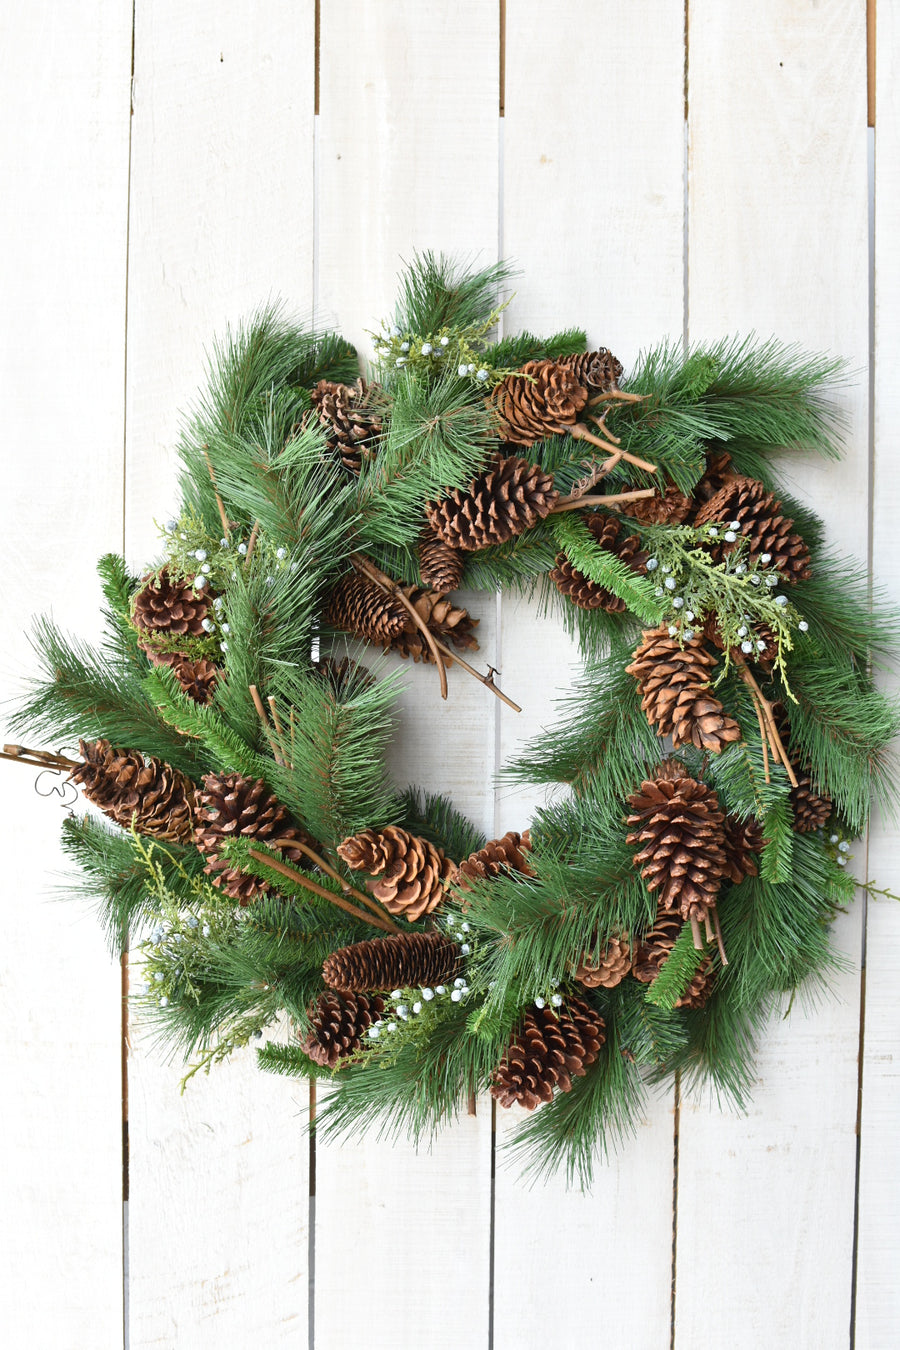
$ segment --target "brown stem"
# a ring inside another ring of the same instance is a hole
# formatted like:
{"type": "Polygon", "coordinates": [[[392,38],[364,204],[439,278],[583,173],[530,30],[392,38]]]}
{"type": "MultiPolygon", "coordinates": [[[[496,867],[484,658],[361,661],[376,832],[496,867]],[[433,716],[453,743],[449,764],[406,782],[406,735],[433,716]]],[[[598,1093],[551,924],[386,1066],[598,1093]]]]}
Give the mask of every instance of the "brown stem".
{"type": "Polygon", "coordinates": [[[247,855],[259,863],[265,864],[302,887],[327,900],[357,919],[388,932],[392,931],[383,920],[373,915],[367,914],[327,889],[319,885],[299,871],[279,860],[251,848],[247,855]]]}
{"type": "Polygon", "coordinates": [[[382,589],[395,597],[408,612],[414,624],[422,633],[439,673],[441,698],[447,699],[448,691],[446,669],[440,649],[431,631],[403,591],[400,585],[379,569],[371,560],[360,554],[355,553],[349,558],[355,569],[365,575],[382,589]]]}
{"type": "Polygon", "coordinates": [[[363,903],[395,932],[400,932],[401,930],[384,908],[374,899],[353,886],[335,870],[317,853],[309,846],[295,839],[284,838],[271,841],[271,846],[282,848],[294,848],[302,852],[326,874],[339,883],[346,894],[350,894],[363,903]]]}
{"type": "Polygon", "coordinates": [[[79,766],[79,761],[72,760],[63,755],[39,750],[35,750],[13,744],[5,744],[0,754],[1,758],[37,767],[65,769],[72,769],[79,766]]]}
{"type": "Polygon", "coordinates": [[[649,488],[614,494],[590,496],[586,496],[574,501],[570,498],[560,498],[551,509],[551,513],[578,509],[583,506],[608,505],[651,497],[656,495],[656,489],[649,488]]]}
{"type": "Polygon", "coordinates": [[[734,658],[744,681],[756,696],[764,719],[770,745],[775,756],[784,765],[793,788],[798,786],[797,778],[777,729],[771,705],[765,697],[742,656],[736,653],[734,658]]]}
{"type": "Polygon", "coordinates": [[[645,401],[646,396],[641,396],[623,391],[618,389],[614,389],[602,394],[598,394],[594,399],[589,400],[588,406],[596,406],[600,403],[605,401],[610,402],[624,402],[637,403],[645,401]]]}
{"type": "MultiPolygon", "coordinates": [[[[574,439],[582,439],[608,451],[615,451],[618,447],[595,436],[582,423],[576,423],[568,429],[574,439]]],[[[658,466],[631,454],[626,451],[620,451],[622,458],[633,465],[650,473],[658,472],[658,466]]]]}
{"type": "Polygon", "coordinates": [[[590,418],[602,432],[603,435],[611,442],[617,446],[621,444],[621,438],[614,435],[608,428],[606,424],[606,420],[611,409],[607,407],[599,418],[591,413],[590,418]]]}
{"type": "Polygon", "coordinates": [[[693,938],[693,945],[696,950],[703,950],[705,945],[702,938],[699,922],[695,915],[691,915],[690,922],[693,938]]]}
{"type": "Polygon", "coordinates": [[[472,1117],[476,1117],[477,1113],[476,1106],[476,1093],[473,1087],[468,1094],[468,1101],[467,1114],[472,1117]]]}
{"type": "MultiPolygon", "coordinates": [[[[274,696],[269,695],[267,699],[279,745],[283,753],[284,735],[282,725],[281,725],[274,696]]],[[[293,768],[293,762],[289,767],[293,768]]]]}
{"type": "Polygon", "coordinates": [[[750,688],[751,697],[757,717],[760,733],[763,756],[764,780],[766,784],[770,784],[771,780],[770,776],[768,744],[765,726],[762,711],[758,702],[754,690],[750,688]]]}
{"type": "Polygon", "coordinates": [[[263,727],[276,763],[283,766],[284,762],[277,744],[272,734],[261,698],[255,685],[251,684],[248,688],[256,710],[263,727]]]}
{"type": "Polygon", "coordinates": [[[714,906],[712,913],[715,930],[715,934],[721,963],[724,967],[728,965],[728,960],[726,955],[718,912],[714,906]]]}
{"type": "MultiPolygon", "coordinates": [[[[559,499],[555,505],[554,509],[559,510],[561,506],[566,506],[570,503],[580,501],[590,490],[594,486],[614,468],[621,458],[621,454],[616,452],[601,463],[593,465],[590,473],[576,483],[568,495],[559,499]]],[[[589,465],[591,461],[584,461],[584,465],[589,465]]]]}
{"type": "Polygon", "coordinates": [[[501,701],[517,713],[522,711],[521,706],[504,694],[494,682],[493,677],[495,670],[489,666],[489,675],[483,675],[471,666],[456,653],[452,651],[440,641],[436,639],[436,644],[443,653],[447,657],[480,682],[487,688],[501,701]]]}
{"type": "Polygon", "coordinates": [[[252,528],[250,538],[248,542],[247,551],[244,561],[245,568],[249,564],[259,533],[259,521],[256,520],[252,528]]]}
{"type": "Polygon", "coordinates": [[[223,502],[218,490],[214,473],[207,449],[205,446],[203,452],[213,487],[223,529],[224,536],[230,541],[230,526],[223,502]]]}

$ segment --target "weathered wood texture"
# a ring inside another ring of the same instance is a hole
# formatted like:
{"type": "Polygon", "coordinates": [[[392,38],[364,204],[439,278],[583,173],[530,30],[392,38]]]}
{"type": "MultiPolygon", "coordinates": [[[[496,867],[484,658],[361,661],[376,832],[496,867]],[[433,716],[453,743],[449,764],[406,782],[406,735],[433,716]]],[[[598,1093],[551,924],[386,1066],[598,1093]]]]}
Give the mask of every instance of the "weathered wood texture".
{"type": "MultiPolygon", "coordinates": [[[[874,494],[869,483],[865,3],[860,0],[763,0],[751,10],[710,0],[635,5],[414,0],[266,0],[251,11],[234,1],[88,0],[64,18],[43,0],[6,17],[0,67],[6,145],[0,259],[7,332],[1,347],[8,444],[2,671],[11,692],[32,665],[24,634],[30,612],[52,609],[64,626],[89,635],[98,628],[94,557],[122,544],[135,567],[151,562],[174,497],[177,417],[195,394],[211,337],[273,297],[360,343],[390,313],[400,261],[427,247],[492,261],[502,253],[523,268],[506,331],[581,325],[630,365],[643,345],[687,330],[693,339],[754,330],[842,354],[857,374],[843,395],[850,420],[843,464],[794,463],[796,493],[818,504],[840,549],[865,558],[871,540],[875,571],[890,584],[896,502],[898,145],[895,11],[879,5],[874,494]]],[[[668,1094],[651,1101],[637,1137],[600,1170],[593,1196],[522,1187],[504,1161],[514,1122],[485,1102],[423,1153],[377,1141],[313,1147],[317,1193],[311,1205],[305,1089],[256,1072],[249,1051],[178,1096],[179,1067],[161,1062],[135,1028],[130,1074],[129,1346],[468,1347],[569,1346],[589,1336],[618,1347],[849,1346],[855,1305],[857,1347],[891,1345],[897,1320],[898,1191],[892,1151],[900,1104],[892,1057],[900,917],[886,899],[868,904],[860,1180],[856,1144],[863,906],[837,926],[847,965],[830,1000],[768,1028],[752,1110],[742,1119],[668,1094]],[[854,1305],[854,1218],[858,1196],[858,1275],[854,1305]]],[[[12,1344],[80,1350],[124,1346],[119,972],[83,910],[46,905],[59,813],[33,799],[27,773],[10,765],[0,773],[10,897],[1,972],[5,1079],[16,1087],[2,1124],[7,1252],[1,1278],[12,1344]]],[[[496,784],[498,765],[548,721],[580,663],[557,618],[541,619],[535,599],[472,597],[484,659],[525,710],[518,718],[456,670],[442,705],[433,668],[409,666],[393,767],[398,779],[447,792],[489,832],[525,826],[537,796],[496,784]]],[[[886,822],[872,836],[869,864],[881,885],[897,884],[896,833],[886,822]]]]}

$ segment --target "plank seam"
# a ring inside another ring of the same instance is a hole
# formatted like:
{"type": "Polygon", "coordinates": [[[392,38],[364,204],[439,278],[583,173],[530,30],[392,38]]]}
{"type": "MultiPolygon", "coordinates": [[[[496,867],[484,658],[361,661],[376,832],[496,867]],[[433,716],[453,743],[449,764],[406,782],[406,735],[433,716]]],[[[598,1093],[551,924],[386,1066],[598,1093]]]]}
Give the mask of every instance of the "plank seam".
{"type": "Polygon", "coordinates": [[[681,1106],[680,1071],[676,1069],[674,1088],[673,1134],[673,1165],[671,1287],[670,1318],[670,1350],[675,1350],[676,1340],[676,1287],[677,1265],[677,1227],[678,1205],[680,1115],[681,1106]]]}

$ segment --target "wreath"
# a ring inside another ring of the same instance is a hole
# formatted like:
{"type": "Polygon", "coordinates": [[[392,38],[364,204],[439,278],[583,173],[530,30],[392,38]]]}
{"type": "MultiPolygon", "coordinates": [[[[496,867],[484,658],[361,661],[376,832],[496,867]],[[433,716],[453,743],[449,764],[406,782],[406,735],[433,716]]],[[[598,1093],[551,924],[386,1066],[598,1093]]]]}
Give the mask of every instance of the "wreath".
{"type": "Polygon", "coordinates": [[[100,560],[107,619],[105,644],[94,650],[42,618],[34,636],[43,671],[20,704],[17,729],[80,750],[77,756],[6,746],[5,757],[67,774],[96,809],[64,821],[64,845],[80,876],[67,890],[95,897],[111,948],[141,952],[141,1013],[187,1061],[187,1078],[255,1040],[263,1069],[334,1081],[315,1128],[332,1136],[376,1127],[420,1141],[487,1090],[501,1107],[526,1107],[515,1145],[538,1172],[559,1166],[586,1185],[597,1150],[630,1132],[650,1085],[678,1073],[743,1106],[752,1082],[755,1039],[781,996],[824,983],[837,964],[828,927],[855,894],[846,863],[873,803],[896,800],[888,750],[899,711],[872,683],[871,663],[889,654],[894,618],[871,600],[864,570],[829,553],[818,517],[786,493],[774,462],[782,448],[838,454],[842,363],[766,340],[654,346],[628,374],[608,349],[589,350],[583,331],[497,338],[507,266],[473,270],[425,253],[404,271],[395,318],[374,335],[373,379],[362,377],[356,350],[338,335],[301,329],[267,308],[213,349],[207,386],[181,431],[181,510],[163,527],[163,556],[140,578],[112,554],[100,560]],[[385,771],[399,678],[372,649],[391,651],[435,669],[442,696],[466,672],[515,710],[516,704],[476,662],[476,622],[454,595],[459,589],[540,591],[578,640],[585,666],[561,720],[503,769],[507,780],[552,788],[529,826],[489,841],[445,797],[396,788],[385,771]]]}

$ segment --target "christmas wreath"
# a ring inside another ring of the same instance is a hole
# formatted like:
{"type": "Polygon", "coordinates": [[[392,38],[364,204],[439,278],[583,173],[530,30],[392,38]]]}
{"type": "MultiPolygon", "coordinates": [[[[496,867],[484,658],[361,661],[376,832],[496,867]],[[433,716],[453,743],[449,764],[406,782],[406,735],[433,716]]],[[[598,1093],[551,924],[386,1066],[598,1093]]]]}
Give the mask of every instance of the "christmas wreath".
{"type": "Polygon", "coordinates": [[[628,375],[608,349],[588,350],[584,332],[496,337],[507,268],[467,270],[427,253],[406,269],[394,321],[375,334],[373,379],[361,377],[356,350],[339,336],[300,329],[267,309],[213,350],[208,384],[180,435],[182,507],[165,527],[163,556],[139,578],[115,555],[101,559],[108,636],[95,651],[43,618],[34,639],[43,667],[18,711],[18,730],[80,749],[77,756],[6,746],[5,756],[68,774],[96,810],[66,819],[63,841],[81,876],[72,888],[97,898],[112,948],[141,952],[142,1012],[196,1072],[256,1038],[263,1069],[333,1080],[316,1127],[331,1136],[378,1127],[420,1140],[486,1090],[502,1106],[528,1109],[516,1140],[533,1166],[589,1180],[598,1142],[615,1142],[639,1116],[647,1086],[678,1073],[742,1104],[752,1081],[755,1036],[777,999],[825,980],[837,963],[828,928],[857,886],[846,867],[851,841],[865,829],[871,803],[895,798],[888,751],[899,712],[872,683],[871,664],[887,654],[895,619],[873,604],[864,570],[826,550],[821,522],[780,484],[775,459],[782,448],[838,453],[840,363],[767,340],[653,347],[628,375]],[[579,641],[585,669],[562,720],[503,770],[509,780],[556,787],[528,827],[488,841],[443,797],[398,790],[384,768],[399,680],[380,658],[366,666],[364,643],[434,667],[445,698],[450,667],[473,675],[515,709],[488,671],[475,668],[476,623],[452,595],[462,588],[541,590],[579,641]]]}

